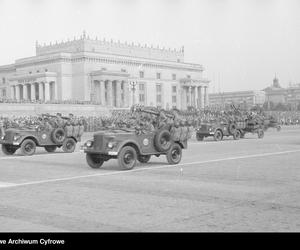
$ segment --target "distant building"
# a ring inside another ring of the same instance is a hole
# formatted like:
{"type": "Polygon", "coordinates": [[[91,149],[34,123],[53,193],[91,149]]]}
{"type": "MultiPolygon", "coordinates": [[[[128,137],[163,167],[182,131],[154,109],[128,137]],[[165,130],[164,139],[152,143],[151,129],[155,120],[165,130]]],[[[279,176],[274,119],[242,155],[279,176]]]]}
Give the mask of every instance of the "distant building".
{"type": "Polygon", "coordinates": [[[285,88],[283,88],[280,86],[278,78],[275,77],[273,80],[273,84],[270,86],[262,90],[265,92],[266,100],[269,106],[271,101],[273,103],[275,104],[282,103],[286,103],[286,99],[287,91],[285,88]]]}
{"type": "Polygon", "coordinates": [[[299,84],[295,84],[291,85],[287,88],[286,89],[286,103],[289,104],[290,104],[291,108],[292,109],[294,110],[298,108],[300,104],[300,82],[299,84]]]}
{"type": "Polygon", "coordinates": [[[168,49],[144,45],[129,44],[126,42],[92,39],[84,33],[80,38],[58,43],[51,43],[47,45],[36,44],[36,55],[28,58],[17,59],[14,64],[0,66],[0,96],[18,100],[62,101],[67,100],[94,101],[108,107],[129,107],[133,102],[145,105],[158,106],[164,108],[170,108],[174,107],[184,109],[189,106],[200,107],[208,106],[208,93],[209,81],[202,76],[204,69],[202,65],[184,62],[184,48],[178,49],[168,49]]]}
{"type": "Polygon", "coordinates": [[[235,104],[236,106],[241,105],[245,105],[249,107],[255,105],[262,105],[265,101],[265,93],[262,91],[255,91],[249,90],[251,91],[239,91],[229,92],[213,93],[209,94],[209,103],[211,107],[224,107],[231,104],[235,104]]]}

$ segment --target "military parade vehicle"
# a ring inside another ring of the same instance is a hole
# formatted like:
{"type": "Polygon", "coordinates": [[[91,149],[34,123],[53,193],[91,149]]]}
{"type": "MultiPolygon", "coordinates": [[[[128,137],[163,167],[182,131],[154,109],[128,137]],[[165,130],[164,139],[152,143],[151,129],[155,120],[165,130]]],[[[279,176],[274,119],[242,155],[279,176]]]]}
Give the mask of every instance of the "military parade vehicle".
{"type": "Polygon", "coordinates": [[[231,105],[232,111],[229,113],[224,113],[222,117],[218,119],[212,120],[210,122],[202,123],[196,130],[196,137],[198,141],[202,141],[206,137],[213,136],[215,141],[219,141],[223,139],[224,136],[233,136],[234,139],[237,140],[241,138],[244,138],[246,133],[258,134],[258,138],[264,138],[264,130],[267,123],[266,119],[262,116],[258,115],[254,112],[250,113],[245,117],[239,109],[234,106],[236,105],[231,105]]]}
{"type": "Polygon", "coordinates": [[[275,118],[271,116],[271,117],[268,118],[264,120],[264,128],[265,132],[268,128],[274,128],[278,131],[282,130],[281,129],[281,127],[279,123],[275,118]]]}
{"type": "Polygon", "coordinates": [[[236,140],[240,139],[244,134],[243,130],[241,128],[238,123],[227,120],[229,119],[217,119],[211,120],[207,122],[201,123],[199,127],[196,130],[196,138],[198,141],[202,141],[206,137],[213,137],[215,141],[221,141],[225,135],[226,137],[232,136],[236,140]]]}
{"type": "MultiPolygon", "coordinates": [[[[5,130],[5,134],[1,136],[0,140],[0,144],[2,144],[2,150],[4,154],[9,155],[13,155],[19,148],[24,156],[28,156],[32,155],[36,152],[36,147],[44,147],[47,152],[54,152],[58,148],[62,148],[64,152],[71,153],[75,151],[76,145],[81,139],[82,132],[76,131],[70,126],[67,125],[65,126],[60,125],[55,122],[51,122],[53,126],[48,127],[42,126],[29,126],[17,128],[10,128],[5,130]]],[[[49,115],[46,117],[41,117],[41,121],[45,122],[51,120],[49,115]]],[[[68,118],[62,117],[63,120],[68,118]]],[[[51,117],[55,119],[54,115],[51,117]]]]}
{"type": "MultiPolygon", "coordinates": [[[[158,157],[161,155],[165,155],[169,164],[177,164],[181,161],[182,153],[182,149],[187,149],[187,134],[177,132],[181,131],[181,127],[176,128],[173,126],[165,123],[162,127],[155,128],[154,130],[145,130],[140,131],[135,128],[113,128],[97,132],[93,135],[93,139],[88,141],[84,144],[82,149],[86,155],[87,164],[92,168],[100,168],[104,162],[113,159],[117,159],[119,167],[125,170],[132,169],[138,161],[142,163],[147,163],[153,155],[158,157]]],[[[152,109],[142,108],[137,111],[151,114],[159,119],[161,116],[161,112],[152,109]]]]}

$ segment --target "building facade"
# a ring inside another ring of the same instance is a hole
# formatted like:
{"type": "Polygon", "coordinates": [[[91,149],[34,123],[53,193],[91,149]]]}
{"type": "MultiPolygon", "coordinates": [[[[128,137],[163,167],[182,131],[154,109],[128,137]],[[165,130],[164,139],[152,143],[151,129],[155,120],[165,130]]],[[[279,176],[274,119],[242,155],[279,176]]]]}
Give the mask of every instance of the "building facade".
{"type": "Polygon", "coordinates": [[[220,107],[224,108],[225,106],[233,104],[237,106],[240,105],[245,105],[249,107],[253,106],[254,105],[262,105],[265,101],[265,93],[262,91],[236,91],[232,92],[228,92],[214,93],[209,94],[209,102],[211,107],[220,107]]]}
{"type": "Polygon", "coordinates": [[[173,49],[156,48],[152,46],[123,43],[111,41],[92,39],[84,33],[80,37],[59,43],[44,45],[36,44],[36,56],[16,60],[14,64],[0,66],[0,96],[10,99],[19,100],[60,101],[69,100],[90,101],[104,106],[120,108],[127,107],[133,104],[139,103],[144,105],[157,106],[164,108],[175,108],[185,109],[189,106],[202,108],[208,105],[208,93],[209,81],[203,77],[203,65],[184,62],[184,47],[179,50],[173,49]]]}
{"type": "Polygon", "coordinates": [[[282,103],[286,103],[286,99],[287,91],[285,88],[283,88],[280,86],[278,78],[275,77],[273,80],[273,84],[263,90],[265,93],[266,97],[266,101],[269,105],[270,107],[270,102],[274,103],[275,104],[282,103]]]}

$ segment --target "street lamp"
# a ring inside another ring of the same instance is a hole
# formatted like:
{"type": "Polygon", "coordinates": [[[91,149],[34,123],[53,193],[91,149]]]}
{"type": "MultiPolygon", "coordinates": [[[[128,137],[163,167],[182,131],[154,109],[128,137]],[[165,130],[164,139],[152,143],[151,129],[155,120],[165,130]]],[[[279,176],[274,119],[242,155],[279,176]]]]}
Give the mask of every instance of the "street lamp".
{"type": "Polygon", "coordinates": [[[131,87],[132,95],[132,105],[135,105],[135,93],[136,89],[137,81],[130,81],[130,83],[129,83],[131,87]]]}

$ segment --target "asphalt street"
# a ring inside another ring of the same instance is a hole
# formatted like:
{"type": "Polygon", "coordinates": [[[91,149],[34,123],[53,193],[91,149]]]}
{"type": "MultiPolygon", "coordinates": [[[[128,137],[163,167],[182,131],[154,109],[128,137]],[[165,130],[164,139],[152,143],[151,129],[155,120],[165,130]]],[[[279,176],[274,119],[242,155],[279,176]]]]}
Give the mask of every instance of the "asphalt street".
{"type": "MultiPolygon", "coordinates": [[[[300,127],[283,127],[280,132],[270,128],[263,139],[258,139],[256,135],[247,134],[245,139],[235,141],[231,138],[226,138],[220,142],[214,142],[210,137],[199,143],[193,139],[189,142],[188,149],[183,151],[182,162],[178,165],[168,165],[165,156],[151,158],[149,164],[139,164],[131,171],[120,170],[115,160],[108,161],[99,169],[92,169],[86,164],[85,154],[79,151],[79,144],[76,152],[70,154],[64,153],[60,150],[54,153],[46,153],[44,149],[38,149],[36,154],[28,157],[22,156],[18,152],[12,156],[6,156],[0,153],[0,231],[5,232],[120,232],[160,232],[213,231],[217,232],[232,231],[236,232],[243,231],[289,231],[300,231],[300,127]]],[[[83,142],[92,135],[86,134],[83,142]]]]}

